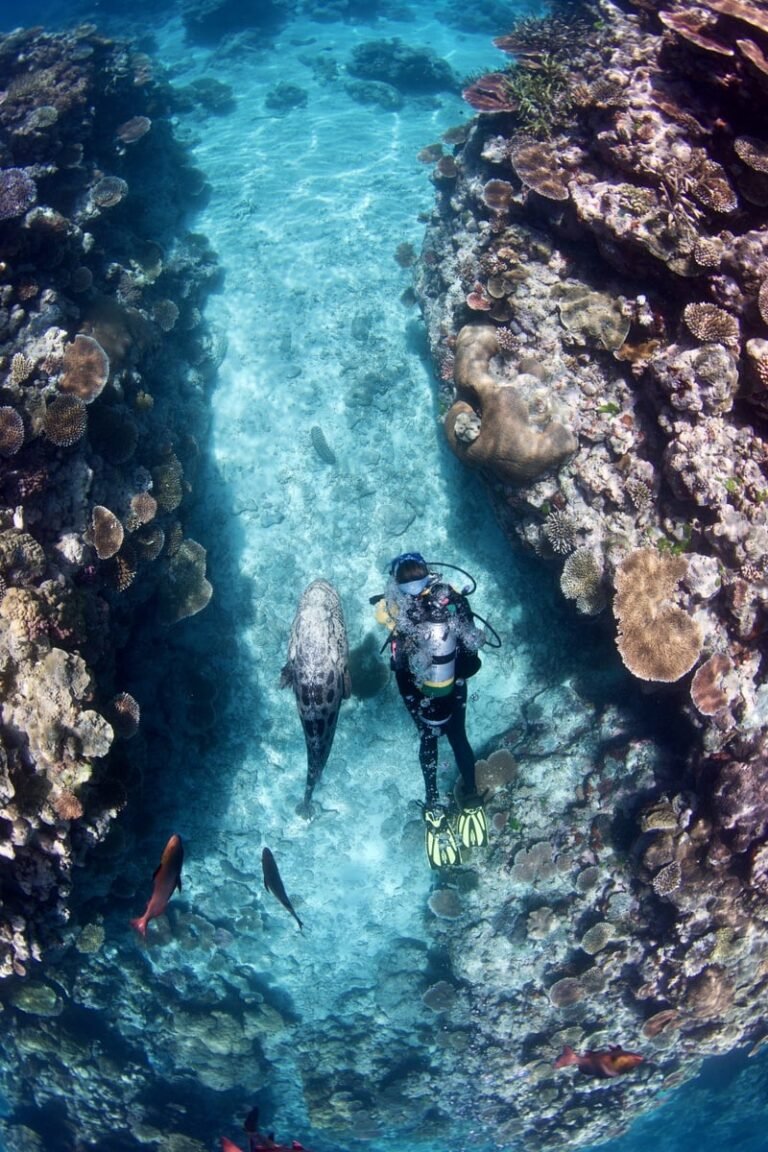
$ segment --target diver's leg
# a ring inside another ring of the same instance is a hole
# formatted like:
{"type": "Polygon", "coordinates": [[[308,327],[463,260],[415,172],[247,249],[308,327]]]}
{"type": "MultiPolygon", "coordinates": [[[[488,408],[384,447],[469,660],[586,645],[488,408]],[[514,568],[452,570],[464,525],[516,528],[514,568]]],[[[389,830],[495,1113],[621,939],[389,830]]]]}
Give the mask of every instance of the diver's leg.
{"type": "Polygon", "coordinates": [[[455,757],[462,780],[463,789],[465,794],[474,793],[476,789],[475,778],[475,756],[466,734],[465,727],[465,718],[467,698],[467,686],[465,681],[456,681],[453,697],[453,706],[451,715],[444,729],[455,757]]]}
{"type": "Polygon", "coordinates": [[[429,809],[439,802],[439,794],[437,784],[437,767],[438,759],[437,750],[438,744],[437,735],[427,727],[420,726],[420,740],[419,759],[424,780],[426,804],[429,809]]]}
{"type": "Polygon", "coordinates": [[[397,684],[404,703],[418,730],[420,739],[419,760],[424,780],[426,804],[429,808],[439,801],[437,785],[437,733],[424,722],[423,702],[424,698],[408,671],[401,670],[396,673],[397,684]]]}

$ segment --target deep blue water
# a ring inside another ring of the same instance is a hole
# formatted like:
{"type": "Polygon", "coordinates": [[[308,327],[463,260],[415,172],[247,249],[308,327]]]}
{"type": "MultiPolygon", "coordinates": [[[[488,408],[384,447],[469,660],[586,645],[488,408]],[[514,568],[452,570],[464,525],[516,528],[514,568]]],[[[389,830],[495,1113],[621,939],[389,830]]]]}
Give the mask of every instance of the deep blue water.
{"type": "MultiPolygon", "coordinates": [[[[301,739],[275,683],[297,589],[322,570],[350,594],[352,625],[358,636],[366,635],[365,602],[378,589],[387,557],[414,539],[436,557],[467,564],[478,578],[483,611],[511,631],[524,624],[523,604],[546,611],[546,592],[535,586],[530,565],[514,562],[480,491],[434,443],[434,405],[418,317],[399,302],[409,279],[391,255],[400,242],[420,243],[419,213],[430,209],[432,190],[416,152],[469,113],[456,94],[407,100],[396,114],[340,98],[301,57],[342,57],[367,38],[397,35],[417,45],[429,43],[461,76],[499,63],[489,37],[522,10],[511,2],[378,4],[376,21],[364,3],[345,21],[313,20],[323,5],[300,5],[283,27],[269,26],[275,48],[217,55],[216,38],[189,46],[173,3],[2,4],[0,29],[39,22],[56,29],[84,19],[141,40],[180,85],[211,76],[234,87],[238,106],[229,115],[180,117],[176,129],[212,188],[195,224],[221,257],[228,288],[211,300],[208,318],[222,340],[221,380],[213,400],[209,491],[198,512],[198,534],[209,549],[219,600],[250,602],[240,618],[229,668],[244,681],[237,736],[246,747],[238,774],[228,776],[234,743],[200,749],[201,770],[228,783],[201,796],[197,777],[162,782],[146,820],[155,841],[171,822],[196,844],[197,868],[190,866],[189,893],[201,915],[214,916],[224,883],[218,844],[229,842],[227,866],[251,874],[262,840],[251,841],[256,809],[260,831],[289,840],[295,831],[282,795],[253,771],[257,760],[275,769],[287,792],[301,787],[301,739]],[[393,375],[381,410],[352,413],[340,402],[352,364],[348,317],[356,316],[371,367],[393,375]],[[310,114],[265,115],[265,96],[284,80],[306,89],[310,114]],[[344,466],[341,480],[330,482],[307,451],[308,429],[318,423],[344,466]],[[237,552],[238,571],[224,560],[237,552]]],[[[407,724],[358,709],[338,736],[336,777],[328,779],[328,799],[340,811],[354,790],[369,832],[344,874],[360,895],[338,909],[316,891],[307,891],[305,911],[318,924],[303,957],[277,976],[289,983],[294,1005],[307,1014],[339,980],[353,982],[369,956],[365,917],[378,900],[402,936],[416,930],[412,910],[396,901],[398,884],[423,897],[428,881],[421,859],[400,861],[391,888],[386,836],[387,794],[379,774],[382,746],[393,759],[413,754],[407,724]]],[[[768,1058],[737,1053],[705,1063],[698,1077],[663,1101],[610,1147],[616,1152],[759,1152],[766,1147],[768,1058]]],[[[480,691],[473,718],[480,740],[504,729],[506,708],[534,674],[534,655],[521,650],[514,661],[502,655],[480,691]]],[[[276,1125],[301,1111],[292,1095],[289,1069],[275,1072],[267,1090],[276,1125]]],[[[296,885],[307,888],[334,844],[319,834],[305,849],[296,885]]],[[[193,622],[185,626],[189,649],[205,665],[211,631],[193,622]]],[[[160,957],[151,973],[161,998],[162,980],[173,980],[173,960],[160,957]]],[[[389,781],[407,795],[416,768],[403,764],[389,781]]],[[[182,1094],[189,1114],[195,1105],[194,1067],[182,1094]]],[[[57,1137],[51,1114],[50,1152],[71,1147],[57,1137]]],[[[98,1034],[98,1022],[84,1016],[79,1025],[98,1034]]],[[[218,651],[214,667],[223,675],[228,665],[218,651]]],[[[202,1088],[196,1104],[204,1112],[207,1098],[202,1088]]],[[[247,964],[250,943],[236,955],[247,964]]]]}

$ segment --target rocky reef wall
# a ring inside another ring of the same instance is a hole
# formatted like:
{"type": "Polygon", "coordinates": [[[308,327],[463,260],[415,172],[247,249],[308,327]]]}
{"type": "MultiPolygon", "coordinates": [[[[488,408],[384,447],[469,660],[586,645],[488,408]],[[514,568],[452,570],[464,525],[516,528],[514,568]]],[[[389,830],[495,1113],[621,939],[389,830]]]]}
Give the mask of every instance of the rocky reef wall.
{"type": "Polygon", "coordinates": [[[509,541],[540,559],[578,611],[614,633],[618,655],[638,687],[691,726],[687,752],[670,773],[636,746],[629,756],[615,749],[588,778],[558,834],[583,864],[565,896],[556,877],[565,848],[544,828],[504,829],[509,855],[499,871],[499,899],[515,922],[454,955],[458,970],[473,979],[480,1019],[496,1021],[478,1044],[479,1108],[509,1136],[547,1145],[565,1125],[575,1143],[607,1139],[648,1099],[649,1088],[670,1087],[692,1075],[701,1056],[764,1039],[759,1008],[765,972],[750,949],[767,938],[768,892],[765,885],[768,692],[765,682],[768,322],[766,266],[768,141],[756,110],[765,100],[768,29],[762,7],[708,0],[696,7],[645,1],[636,5],[592,4],[522,23],[493,43],[510,55],[510,66],[474,79],[463,94],[479,115],[448,133],[431,152],[436,199],[416,277],[440,389],[445,434],[456,457],[480,473],[509,541]],[[564,1083],[550,1062],[564,1043],[598,1048],[619,1034],[652,1055],[640,1085],[564,1083]],[[519,939],[544,940],[529,983],[500,974],[499,935],[519,939]],[[525,925],[504,892],[508,876],[531,880],[536,896],[525,925]],[[525,1067],[528,1083],[503,1083],[511,1046],[525,1067]],[[592,813],[585,826],[567,828],[583,803],[592,813]]]}
{"type": "Polygon", "coordinates": [[[221,351],[202,320],[202,304],[220,276],[207,242],[188,228],[205,189],[203,176],[188,164],[171,128],[172,93],[147,55],[84,24],[66,35],[19,29],[0,40],[0,479],[0,977],[29,975],[32,964],[58,943],[69,916],[72,870],[106,834],[142,769],[141,703],[122,680],[123,658],[139,625],[158,634],[205,607],[211,595],[204,548],[185,529],[208,420],[206,397],[221,351]]]}

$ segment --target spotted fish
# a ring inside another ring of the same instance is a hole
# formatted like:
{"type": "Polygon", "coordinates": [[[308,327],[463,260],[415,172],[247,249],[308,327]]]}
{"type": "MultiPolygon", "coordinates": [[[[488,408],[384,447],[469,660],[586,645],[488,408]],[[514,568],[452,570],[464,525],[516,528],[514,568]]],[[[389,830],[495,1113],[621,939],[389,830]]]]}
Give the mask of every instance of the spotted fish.
{"type": "Polygon", "coordinates": [[[342,607],[338,593],[327,581],[320,579],[312,582],[303,593],[292,625],[288,650],[288,660],[282,671],[280,686],[292,686],[303,727],[307,751],[307,773],[304,797],[296,811],[307,818],[311,817],[313,792],[330,754],[342,700],[348,698],[351,690],[348,643],[342,607]]]}

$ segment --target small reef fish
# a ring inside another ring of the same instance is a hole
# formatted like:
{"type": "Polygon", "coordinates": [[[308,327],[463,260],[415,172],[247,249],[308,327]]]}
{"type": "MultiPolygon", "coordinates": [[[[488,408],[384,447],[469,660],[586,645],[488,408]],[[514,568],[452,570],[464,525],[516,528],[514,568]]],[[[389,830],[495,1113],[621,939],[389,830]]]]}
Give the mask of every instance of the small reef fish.
{"type": "Polygon", "coordinates": [[[288,897],[273,855],[269,847],[264,847],[262,854],[262,863],[264,883],[266,890],[275,896],[278,901],[288,910],[298,923],[300,929],[303,930],[303,925],[288,897]]]}
{"type": "Polygon", "coordinates": [[[281,672],[280,687],[292,686],[303,728],[307,752],[307,773],[304,797],[296,810],[308,820],[312,812],[312,794],[329,757],[333,742],[341,703],[351,695],[348,641],[342,607],[338,593],[326,580],[319,579],[312,582],[303,593],[292,626],[289,641],[287,662],[281,672]]]}
{"type": "Polygon", "coordinates": [[[639,1054],[626,1051],[619,1045],[611,1045],[607,1050],[589,1051],[579,1055],[567,1044],[562,1053],[554,1062],[554,1068],[560,1068],[575,1064],[580,1072],[600,1078],[611,1078],[632,1071],[645,1059],[639,1054]]]}
{"type": "Polygon", "coordinates": [[[184,852],[181,837],[174,833],[169,839],[163,851],[159,865],[153,874],[154,887],[145,911],[141,917],[131,920],[131,925],[145,938],[149,921],[163,914],[175,889],[182,890],[181,872],[183,863],[184,852]]]}

